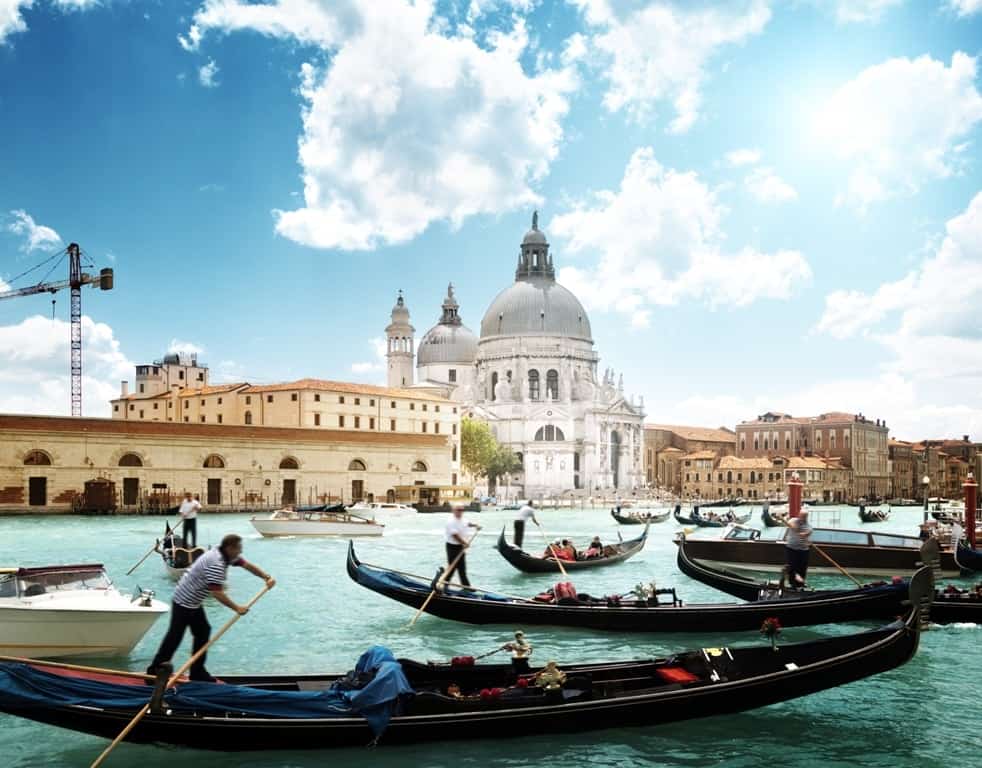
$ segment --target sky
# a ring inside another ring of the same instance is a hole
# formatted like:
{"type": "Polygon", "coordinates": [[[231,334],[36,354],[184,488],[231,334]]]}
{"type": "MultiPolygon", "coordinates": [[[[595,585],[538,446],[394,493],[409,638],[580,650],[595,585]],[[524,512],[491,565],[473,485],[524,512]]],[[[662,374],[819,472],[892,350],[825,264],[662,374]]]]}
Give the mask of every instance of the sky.
{"type": "MultiPolygon", "coordinates": [[[[721,3],[655,0],[282,0],[256,3],[237,0],[0,0],[0,289],[65,278],[65,263],[47,258],[76,241],[93,268],[115,269],[114,291],[83,290],[84,416],[103,416],[133,367],[177,350],[196,351],[216,381],[270,382],[306,376],[384,384],[383,331],[398,290],[403,291],[419,336],[437,320],[447,284],[453,282],[465,324],[476,330],[493,297],[513,281],[519,243],[537,209],[562,283],[575,292],[588,310],[601,363],[624,376],[626,393],[643,396],[649,422],[731,427],[772,409],[805,416],[835,409],[883,419],[900,440],[982,433],[982,0],[735,0],[721,3]]],[[[69,413],[69,296],[63,292],[0,301],[0,412],[69,413]]]]}

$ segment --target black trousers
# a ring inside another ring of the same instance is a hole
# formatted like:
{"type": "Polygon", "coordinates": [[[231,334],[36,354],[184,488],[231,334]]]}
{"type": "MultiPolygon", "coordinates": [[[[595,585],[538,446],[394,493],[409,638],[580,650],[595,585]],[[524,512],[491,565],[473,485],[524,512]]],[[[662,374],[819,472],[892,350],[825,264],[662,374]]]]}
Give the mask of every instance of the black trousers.
{"type": "Polygon", "coordinates": [[[196,536],[196,518],[192,518],[188,519],[185,519],[183,526],[183,539],[187,548],[192,549],[196,546],[197,537],[196,536]]]}
{"type": "Polygon", "coordinates": [[[514,543],[516,547],[521,548],[524,540],[525,524],[525,520],[514,520],[514,543]]]}
{"type": "Polygon", "coordinates": [[[799,550],[786,547],[786,563],[792,583],[794,583],[794,575],[798,573],[803,581],[806,579],[809,562],[810,550],[799,550]]]}
{"type": "MultiPolygon", "coordinates": [[[[186,630],[190,628],[193,639],[193,653],[197,651],[206,644],[210,637],[210,626],[203,605],[193,609],[184,607],[174,602],[171,607],[170,626],[148,670],[148,674],[156,674],[156,669],[160,664],[171,661],[183,638],[186,630]]],[[[189,669],[189,677],[193,680],[207,680],[211,679],[205,668],[206,653],[189,669]]]]}
{"type": "Polygon", "coordinates": [[[446,552],[448,564],[451,564],[460,554],[460,558],[455,567],[448,570],[445,576],[445,581],[450,582],[455,572],[459,575],[459,583],[466,586],[470,586],[466,570],[466,554],[463,554],[465,547],[460,544],[446,543],[446,552]]]}

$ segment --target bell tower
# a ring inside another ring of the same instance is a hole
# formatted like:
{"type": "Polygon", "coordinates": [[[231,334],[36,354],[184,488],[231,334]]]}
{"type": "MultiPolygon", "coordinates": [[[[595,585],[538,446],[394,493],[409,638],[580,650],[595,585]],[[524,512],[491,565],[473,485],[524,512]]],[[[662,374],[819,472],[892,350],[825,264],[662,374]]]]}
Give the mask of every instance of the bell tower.
{"type": "Polygon", "coordinates": [[[400,290],[391,314],[391,322],[385,329],[387,340],[387,386],[395,388],[402,388],[412,386],[414,382],[414,328],[410,323],[410,314],[400,290]]]}

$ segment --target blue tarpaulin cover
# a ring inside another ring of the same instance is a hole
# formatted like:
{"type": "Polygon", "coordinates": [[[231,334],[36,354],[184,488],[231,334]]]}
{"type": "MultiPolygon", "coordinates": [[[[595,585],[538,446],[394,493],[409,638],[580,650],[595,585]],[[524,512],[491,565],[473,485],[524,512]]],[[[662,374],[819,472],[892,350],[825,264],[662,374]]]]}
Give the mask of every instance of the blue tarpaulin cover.
{"type": "MultiPolygon", "coordinates": [[[[169,690],[164,697],[165,706],[175,711],[213,715],[236,714],[259,717],[282,718],[334,718],[360,716],[365,718],[377,738],[384,731],[401,701],[414,693],[399,664],[387,648],[374,646],[360,656],[355,672],[358,676],[374,672],[374,677],[360,688],[351,690],[337,684],[324,691],[274,691],[235,685],[195,682],[187,682],[169,690]]],[[[0,664],[0,708],[9,711],[67,706],[84,706],[109,709],[135,710],[149,702],[152,690],[149,686],[127,685],[60,675],[22,663],[0,664]]]]}

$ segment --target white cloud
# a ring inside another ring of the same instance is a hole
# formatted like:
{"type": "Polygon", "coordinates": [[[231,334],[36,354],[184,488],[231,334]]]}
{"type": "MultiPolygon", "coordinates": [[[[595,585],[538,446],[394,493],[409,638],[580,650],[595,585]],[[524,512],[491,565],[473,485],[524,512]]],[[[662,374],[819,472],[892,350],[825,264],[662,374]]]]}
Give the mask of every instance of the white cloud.
{"type": "Polygon", "coordinates": [[[172,354],[203,355],[205,351],[204,347],[193,342],[173,338],[168,346],[167,353],[172,354]]]}
{"type": "Polygon", "coordinates": [[[241,382],[246,381],[247,377],[243,366],[236,361],[227,359],[219,361],[218,365],[213,367],[210,372],[209,380],[214,384],[241,382]]]}
{"type": "Polygon", "coordinates": [[[767,1],[755,0],[742,4],[739,11],[725,8],[674,6],[656,1],[638,8],[635,2],[616,8],[605,0],[572,0],[595,31],[591,38],[591,45],[608,84],[604,105],[612,112],[624,110],[634,119],[646,119],[659,103],[670,103],[675,115],[668,130],[677,134],[687,131],[699,117],[701,106],[701,89],[711,62],[722,48],[740,44],[763,30],[771,16],[767,1]]]}
{"type": "MultiPolygon", "coordinates": [[[[0,0],[0,45],[4,44],[9,36],[27,31],[27,27],[21,11],[34,7],[36,0],[0,0]]],[[[100,0],[50,0],[50,4],[63,12],[80,11],[91,9],[100,5],[100,0]]]]}
{"type": "MultiPolygon", "coordinates": [[[[0,326],[0,412],[70,414],[69,323],[35,314],[14,325],[0,326]]],[[[119,395],[119,380],[131,378],[133,363],[123,353],[111,327],[82,316],[83,363],[83,416],[110,416],[109,400],[119,395]]]]}
{"type": "Polygon", "coordinates": [[[578,85],[572,68],[541,70],[530,76],[520,62],[529,42],[523,20],[517,18],[509,31],[488,35],[487,46],[439,30],[431,3],[394,0],[325,4],[285,0],[260,6],[227,0],[205,3],[194,17],[194,26],[184,39],[188,47],[198,47],[208,32],[248,29],[321,47],[332,55],[323,71],[308,63],[302,67],[303,131],[298,148],[304,183],[304,206],[296,210],[274,211],[277,232],[302,244],[323,248],[363,249],[410,240],[436,221],[448,221],[455,227],[474,214],[495,213],[535,204],[539,199],[532,186],[546,175],[564,137],[561,122],[568,109],[567,95],[578,85]]]}
{"type": "Polygon", "coordinates": [[[216,88],[219,84],[216,78],[219,71],[219,67],[213,59],[209,59],[206,64],[203,65],[198,69],[199,81],[202,86],[208,88],[216,88]]]}
{"type": "Polygon", "coordinates": [[[9,212],[13,220],[7,226],[8,231],[24,239],[20,250],[26,253],[36,250],[50,250],[58,246],[63,242],[56,231],[49,227],[36,223],[33,217],[23,210],[19,209],[9,212]]]}
{"type": "Polygon", "coordinates": [[[957,13],[961,17],[969,16],[982,11],[982,0],[949,0],[949,7],[957,13]]]}
{"type": "Polygon", "coordinates": [[[797,192],[792,186],[778,176],[770,167],[759,167],[752,170],[745,180],[745,185],[749,191],[758,201],[766,203],[774,202],[776,203],[785,202],[797,199],[797,192]]]}
{"type": "Polygon", "coordinates": [[[839,194],[837,202],[864,211],[872,204],[895,196],[915,193],[926,181],[950,176],[962,170],[967,137],[975,125],[982,120],[982,97],[976,88],[977,60],[959,51],[953,55],[950,66],[926,56],[915,59],[897,58],[869,68],[838,89],[821,107],[814,124],[816,137],[852,169],[843,191],[839,194]]]}
{"type": "Polygon", "coordinates": [[[644,325],[652,305],[672,305],[691,297],[713,306],[744,306],[763,298],[787,299],[800,283],[811,280],[811,269],[800,252],[789,250],[766,253],[750,248],[726,252],[723,248],[722,219],[725,213],[714,192],[693,172],[679,172],[659,165],[651,148],[638,149],[630,159],[618,190],[597,192],[591,199],[576,203],[572,210],[553,219],[548,230],[566,242],[565,251],[571,254],[599,255],[599,262],[593,267],[566,266],[561,271],[560,280],[595,309],[615,309],[630,315],[635,325],[644,325]]]}
{"type": "Polygon", "coordinates": [[[11,286],[7,283],[0,277],[0,293],[11,290],[11,286]]]}
{"type": "Polygon", "coordinates": [[[741,148],[729,152],[725,155],[727,164],[733,167],[740,167],[750,165],[755,165],[761,160],[761,154],[760,150],[751,148],[741,148]]]}
{"type": "Polygon", "coordinates": [[[905,0],[824,0],[822,4],[833,9],[838,22],[842,23],[865,22],[874,22],[879,20],[885,11],[902,4],[905,0]]]}
{"type": "Polygon", "coordinates": [[[387,371],[387,343],[384,337],[376,337],[369,340],[368,344],[372,350],[371,360],[351,363],[351,372],[360,376],[369,378],[374,381],[382,382],[384,378],[383,374],[387,371]]]}
{"type": "Polygon", "coordinates": [[[918,399],[910,404],[914,411],[939,420],[952,419],[953,433],[977,431],[982,424],[982,309],[982,195],[980,191],[964,212],[947,222],[946,235],[935,252],[902,279],[884,284],[871,293],[856,291],[836,291],[826,296],[825,311],[815,330],[840,338],[863,335],[889,352],[891,357],[883,367],[885,374],[903,378],[918,392],[918,399]],[[954,426],[954,419],[963,419],[963,427],[954,426]]]}

